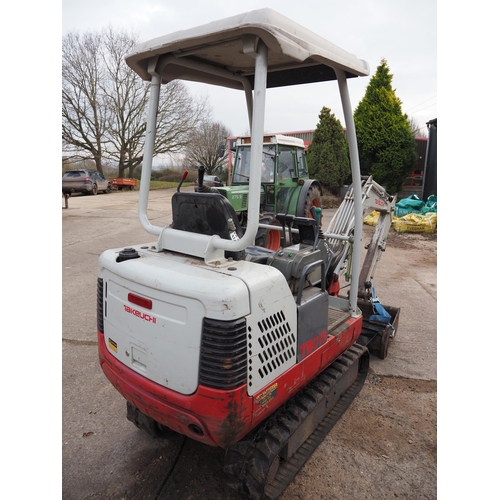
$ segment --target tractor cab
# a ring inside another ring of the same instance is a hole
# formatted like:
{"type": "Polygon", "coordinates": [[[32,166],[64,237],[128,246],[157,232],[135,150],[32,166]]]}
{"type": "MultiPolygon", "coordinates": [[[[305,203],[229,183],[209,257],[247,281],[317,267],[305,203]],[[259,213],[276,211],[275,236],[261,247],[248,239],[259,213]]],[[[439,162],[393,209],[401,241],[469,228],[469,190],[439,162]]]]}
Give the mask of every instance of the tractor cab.
{"type": "MultiPolygon", "coordinates": [[[[300,139],[277,134],[264,136],[263,141],[260,182],[261,186],[260,212],[297,214],[297,205],[298,195],[305,182],[309,179],[306,159],[304,142],[300,139]]],[[[246,197],[242,195],[248,191],[252,146],[250,137],[239,137],[236,142],[236,150],[234,166],[231,175],[231,186],[220,190],[231,202],[238,212],[246,209],[243,204],[246,197]],[[239,195],[233,198],[232,193],[239,195]]]]}

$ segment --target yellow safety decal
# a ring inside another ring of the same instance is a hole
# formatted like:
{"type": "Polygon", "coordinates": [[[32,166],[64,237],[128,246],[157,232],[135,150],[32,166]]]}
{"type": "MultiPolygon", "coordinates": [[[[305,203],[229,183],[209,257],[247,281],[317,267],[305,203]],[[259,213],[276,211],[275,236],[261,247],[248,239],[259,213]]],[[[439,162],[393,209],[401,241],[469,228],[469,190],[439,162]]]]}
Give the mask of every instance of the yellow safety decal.
{"type": "Polygon", "coordinates": [[[110,349],[117,353],[118,349],[117,348],[117,343],[110,338],[108,338],[108,345],[110,349]]]}
{"type": "Polygon", "coordinates": [[[256,396],[255,400],[257,404],[263,405],[263,406],[268,404],[271,400],[275,398],[277,394],[278,383],[274,383],[273,385],[269,387],[261,393],[260,394],[256,396]]]}

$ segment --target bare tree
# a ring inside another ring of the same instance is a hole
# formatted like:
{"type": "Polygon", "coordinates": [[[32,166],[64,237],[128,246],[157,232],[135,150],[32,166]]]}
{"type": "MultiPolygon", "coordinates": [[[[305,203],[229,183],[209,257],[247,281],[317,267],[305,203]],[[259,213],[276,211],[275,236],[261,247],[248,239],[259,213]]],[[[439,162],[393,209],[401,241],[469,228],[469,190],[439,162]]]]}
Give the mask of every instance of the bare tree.
{"type": "Polygon", "coordinates": [[[420,127],[420,126],[416,120],[412,117],[413,118],[409,118],[409,122],[411,130],[415,137],[427,137],[427,135],[425,131],[426,127],[420,127]]]}
{"type": "Polygon", "coordinates": [[[106,69],[106,82],[102,87],[103,101],[106,107],[111,110],[106,132],[110,142],[107,148],[107,156],[118,164],[118,177],[125,177],[125,172],[128,168],[129,177],[132,177],[135,166],[141,162],[142,157],[136,162],[131,159],[138,156],[137,151],[141,143],[141,138],[145,132],[145,122],[144,112],[147,102],[146,86],[140,78],[132,72],[123,59],[138,41],[137,37],[123,32],[116,32],[109,28],[102,33],[103,47],[103,63],[106,69]]]}
{"type": "Polygon", "coordinates": [[[102,101],[100,88],[104,75],[104,69],[100,55],[101,35],[94,33],[88,33],[82,36],[71,32],[63,38],[62,47],[63,56],[62,65],[62,132],[63,148],[70,158],[76,160],[93,159],[98,170],[102,172],[103,149],[106,142],[105,133],[107,126],[109,111],[102,101]]]}
{"type": "Polygon", "coordinates": [[[228,161],[228,152],[226,148],[227,139],[231,134],[230,130],[220,122],[213,122],[209,120],[205,120],[191,133],[189,143],[185,149],[185,154],[184,165],[189,168],[195,168],[199,166],[204,166],[206,174],[210,175],[219,174],[226,168],[228,161]],[[221,155],[222,148],[224,147],[222,157],[221,155]]]}
{"type": "MultiPolygon", "coordinates": [[[[119,176],[124,178],[126,170],[132,178],[135,167],[142,163],[145,134],[145,122],[147,110],[150,84],[142,80],[126,65],[124,58],[138,41],[136,36],[109,28],[97,34],[91,33],[84,36],[94,41],[91,51],[83,44],[69,44],[72,39],[79,39],[79,35],[67,35],[63,40],[63,44],[68,50],[63,50],[63,63],[68,69],[63,75],[63,84],[69,88],[63,95],[63,144],[69,149],[81,151],[82,144],[89,145],[87,151],[96,161],[96,167],[102,171],[102,157],[118,164],[119,176]],[[92,60],[97,68],[85,79],[81,78],[80,60],[92,60]],[[88,102],[93,101],[94,106],[74,106],[75,96],[82,93],[88,102]],[[87,130],[94,130],[99,124],[99,136],[89,134],[87,130]],[[79,139],[85,133],[86,141],[79,139]],[[87,127],[82,131],[81,123],[87,127]],[[97,110],[89,115],[89,110],[97,110]],[[70,122],[68,116],[75,117],[70,122]]],[[[157,123],[158,128],[154,151],[156,156],[178,153],[188,144],[191,132],[208,114],[206,100],[196,100],[189,94],[185,85],[177,80],[162,86],[157,123]]]]}

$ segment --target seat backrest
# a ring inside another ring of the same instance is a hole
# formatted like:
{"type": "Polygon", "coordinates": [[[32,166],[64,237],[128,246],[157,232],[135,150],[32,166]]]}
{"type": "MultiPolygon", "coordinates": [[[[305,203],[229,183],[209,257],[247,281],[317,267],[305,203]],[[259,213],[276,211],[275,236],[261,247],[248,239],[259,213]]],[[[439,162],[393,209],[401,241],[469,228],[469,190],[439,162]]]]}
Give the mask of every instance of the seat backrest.
{"type": "Polygon", "coordinates": [[[313,218],[299,217],[294,217],[293,222],[294,226],[298,228],[299,232],[299,242],[305,244],[310,245],[314,245],[315,240],[316,236],[316,222],[313,218]]]}
{"type": "MultiPolygon", "coordinates": [[[[179,192],[174,193],[172,200],[172,215],[173,221],[171,227],[174,229],[201,234],[210,235],[217,235],[224,239],[234,239],[243,237],[243,231],[233,207],[225,197],[219,193],[207,192],[179,192]]],[[[231,257],[237,260],[241,259],[240,252],[226,252],[226,257],[231,257]]]]}

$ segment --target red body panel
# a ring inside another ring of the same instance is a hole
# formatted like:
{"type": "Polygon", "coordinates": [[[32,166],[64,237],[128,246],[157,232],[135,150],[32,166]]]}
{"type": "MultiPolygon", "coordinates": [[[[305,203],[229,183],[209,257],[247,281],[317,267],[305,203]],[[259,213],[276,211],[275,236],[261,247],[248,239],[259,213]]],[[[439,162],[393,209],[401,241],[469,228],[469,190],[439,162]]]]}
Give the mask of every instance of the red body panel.
{"type": "Polygon", "coordinates": [[[125,399],[151,418],[177,432],[209,445],[225,448],[235,443],[271,414],[331,363],[344,351],[352,345],[361,333],[362,317],[346,320],[344,329],[335,336],[328,335],[325,343],[254,396],[247,396],[246,384],[236,389],[227,391],[208,388],[200,385],[194,394],[186,396],[166,388],[145,378],[118,361],[107,349],[103,334],[98,331],[98,345],[101,368],[114,387],[122,394],[125,399]]]}

